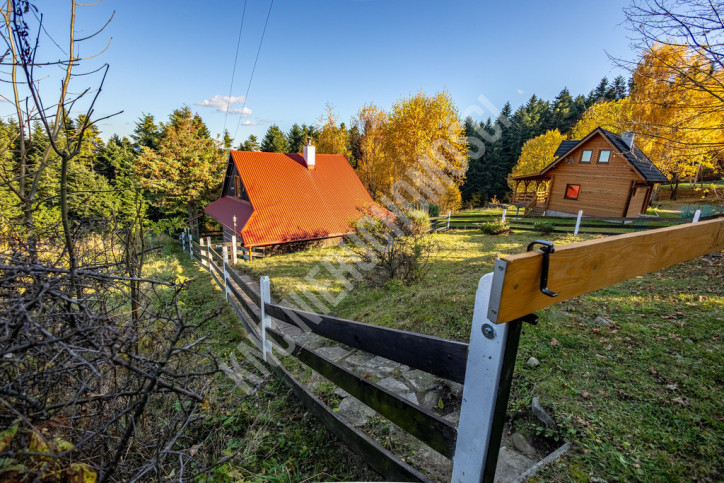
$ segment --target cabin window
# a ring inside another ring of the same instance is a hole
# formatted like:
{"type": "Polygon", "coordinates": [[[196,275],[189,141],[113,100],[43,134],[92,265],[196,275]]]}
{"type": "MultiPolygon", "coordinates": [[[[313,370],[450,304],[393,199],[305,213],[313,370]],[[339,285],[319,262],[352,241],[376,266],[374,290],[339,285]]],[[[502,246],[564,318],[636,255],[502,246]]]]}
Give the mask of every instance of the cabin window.
{"type": "Polygon", "coordinates": [[[572,184],[567,184],[566,187],[565,195],[565,199],[576,200],[578,199],[580,192],[580,185],[572,184]]]}
{"type": "Polygon", "coordinates": [[[587,163],[591,162],[592,154],[592,150],[583,150],[581,156],[581,161],[579,161],[583,163],[587,163]]]}
{"type": "Polygon", "coordinates": [[[610,150],[601,150],[599,153],[598,162],[601,163],[608,163],[610,158],[610,150]]]}
{"type": "Polygon", "coordinates": [[[237,197],[241,195],[241,181],[239,176],[234,176],[234,193],[237,197]]]}

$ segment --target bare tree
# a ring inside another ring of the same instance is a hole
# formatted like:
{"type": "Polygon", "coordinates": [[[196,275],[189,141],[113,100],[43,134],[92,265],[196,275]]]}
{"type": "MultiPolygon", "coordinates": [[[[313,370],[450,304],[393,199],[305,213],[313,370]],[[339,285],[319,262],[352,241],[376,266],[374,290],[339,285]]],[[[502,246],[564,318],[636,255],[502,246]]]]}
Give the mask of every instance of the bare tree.
{"type": "Polygon", "coordinates": [[[71,0],[65,50],[51,38],[65,57],[42,59],[43,16],[29,0],[8,0],[1,9],[5,27],[0,34],[7,48],[0,62],[9,69],[9,79],[1,79],[12,85],[17,128],[14,140],[3,147],[15,162],[0,169],[0,182],[15,198],[23,214],[11,221],[9,233],[0,233],[0,461],[0,480],[28,481],[126,481],[156,479],[190,480],[213,464],[209,456],[192,447],[209,430],[198,413],[217,367],[215,359],[205,348],[204,325],[217,314],[213,312],[196,320],[181,310],[178,299],[187,285],[143,278],[143,263],[146,252],[145,207],[139,198],[122,223],[72,220],[69,213],[69,175],[96,118],[94,108],[108,71],[107,64],[80,70],[86,59],[77,55],[79,43],[99,35],[105,25],[89,36],[77,38],[76,11],[81,5],[71,0]],[[52,168],[58,175],[59,234],[37,222],[40,190],[52,168]],[[49,94],[47,71],[51,80],[57,71],[59,91],[49,94]],[[47,145],[36,142],[37,128],[43,132],[47,145]]]}
{"type": "MultiPolygon", "coordinates": [[[[695,177],[702,168],[716,169],[724,154],[724,4],[709,0],[633,0],[631,5],[624,8],[633,47],[640,56],[635,61],[612,58],[618,65],[631,71],[633,83],[630,96],[632,111],[630,122],[627,128],[639,134],[654,162],[668,174],[675,185],[686,176],[695,177]]],[[[673,189],[672,200],[677,195],[673,189]]]]}

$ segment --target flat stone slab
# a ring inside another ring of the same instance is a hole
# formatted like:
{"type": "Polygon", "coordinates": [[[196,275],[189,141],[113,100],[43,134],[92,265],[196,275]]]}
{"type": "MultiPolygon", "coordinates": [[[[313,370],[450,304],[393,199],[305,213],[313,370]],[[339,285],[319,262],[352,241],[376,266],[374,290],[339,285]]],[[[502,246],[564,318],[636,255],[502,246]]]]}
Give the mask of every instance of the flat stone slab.
{"type": "Polygon", "coordinates": [[[434,390],[427,393],[422,397],[422,401],[420,405],[425,409],[431,410],[437,407],[438,403],[440,397],[437,391],[434,390]]]}
{"type": "Polygon", "coordinates": [[[319,355],[328,359],[334,362],[338,361],[349,354],[348,350],[338,346],[328,346],[326,347],[321,347],[315,350],[314,352],[319,355]]]}
{"type": "Polygon", "coordinates": [[[356,427],[364,426],[375,414],[376,412],[353,397],[348,397],[343,399],[338,408],[338,414],[345,418],[349,423],[356,427]]]}
{"type": "Polygon", "coordinates": [[[416,370],[407,371],[402,374],[404,378],[409,384],[412,389],[417,392],[424,392],[433,389],[438,383],[438,379],[434,376],[428,373],[415,369],[416,370]]]}
{"type": "Polygon", "coordinates": [[[418,400],[415,394],[411,392],[409,388],[403,383],[392,377],[388,377],[376,383],[381,387],[386,389],[401,397],[402,397],[415,404],[418,404],[418,400]]]}
{"type": "Polygon", "coordinates": [[[364,352],[358,351],[352,351],[352,354],[343,361],[344,365],[352,369],[356,369],[370,361],[374,356],[364,352]]]}
{"type": "Polygon", "coordinates": [[[375,356],[359,367],[359,371],[363,373],[369,373],[375,377],[383,378],[388,376],[396,370],[400,369],[401,365],[398,363],[389,360],[380,356],[375,356]]]}
{"type": "Polygon", "coordinates": [[[514,481],[534,466],[537,462],[515,451],[502,446],[499,453],[498,462],[496,468],[495,482],[509,482],[514,481]]]}
{"type": "Polygon", "coordinates": [[[318,348],[322,346],[325,339],[311,332],[303,332],[297,336],[292,337],[296,344],[307,349],[313,350],[318,348]]]}

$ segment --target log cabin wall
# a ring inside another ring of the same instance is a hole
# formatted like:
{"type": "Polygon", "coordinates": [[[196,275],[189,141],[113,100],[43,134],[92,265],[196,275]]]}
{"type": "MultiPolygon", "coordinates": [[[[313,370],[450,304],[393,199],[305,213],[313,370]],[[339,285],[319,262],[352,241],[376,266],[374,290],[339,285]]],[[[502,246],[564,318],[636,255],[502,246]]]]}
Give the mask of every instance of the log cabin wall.
{"type": "MultiPolygon", "coordinates": [[[[579,146],[545,174],[552,176],[551,195],[547,210],[569,213],[576,213],[581,209],[586,216],[609,217],[625,217],[633,183],[645,183],[620,152],[615,149],[604,137],[598,134],[579,146]],[[568,184],[581,186],[577,200],[566,199],[566,189],[568,184]],[[610,150],[609,163],[598,163],[600,150],[610,150]],[[592,150],[591,162],[581,162],[581,157],[584,150],[592,150]]],[[[636,212],[631,216],[637,216],[640,212],[629,208],[628,213],[636,212]]],[[[637,202],[639,209],[641,204],[637,202]]]]}

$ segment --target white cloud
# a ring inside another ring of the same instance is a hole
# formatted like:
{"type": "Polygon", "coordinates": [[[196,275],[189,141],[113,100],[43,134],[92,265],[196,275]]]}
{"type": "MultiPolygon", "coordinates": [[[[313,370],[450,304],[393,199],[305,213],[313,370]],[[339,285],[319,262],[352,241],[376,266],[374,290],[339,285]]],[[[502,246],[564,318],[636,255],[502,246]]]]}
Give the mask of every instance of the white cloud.
{"type": "Polygon", "coordinates": [[[248,121],[242,121],[242,123],[241,124],[245,126],[255,126],[259,124],[255,121],[251,121],[247,120],[248,121]]]}
{"type": "Polygon", "coordinates": [[[230,107],[236,104],[243,104],[245,100],[244,96],[233,97],[216,95],[208,99],[195,103],[195,105],[199,106],[212,108],[219,112],[227,112],[233,114],[243,114],[244,116],[248,116],[252,114],[252,110],[249,107],[237,108],[230,107]]]}
{"type": "Polygon", "coordinates": [[[524,94],[525,91],[521,89],[518,88],[517,91],[518,94],[520,95],[524,94]]]}

